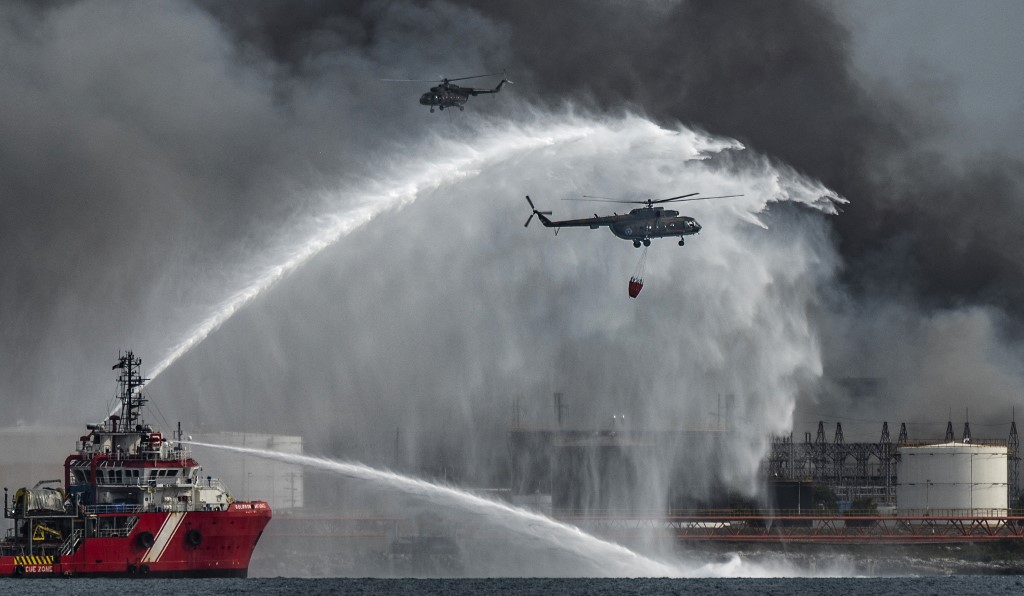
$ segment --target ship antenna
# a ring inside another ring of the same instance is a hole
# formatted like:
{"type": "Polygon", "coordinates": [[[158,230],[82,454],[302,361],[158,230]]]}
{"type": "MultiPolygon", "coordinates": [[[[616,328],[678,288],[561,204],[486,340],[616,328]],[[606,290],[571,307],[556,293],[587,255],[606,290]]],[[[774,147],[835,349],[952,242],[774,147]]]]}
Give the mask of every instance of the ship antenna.
{"type": "Polygon", "coordinates": [[[141,394],[141,387],[150,379],[142,377],[140,373],[141,358],[136,357],[131,350],[119,355],[118,363],[113,368],[122,370],[117,379],[122,413],[121,420],[123,432],[131,432],[140,417],[142,408],[148,400],[141,394]]]}

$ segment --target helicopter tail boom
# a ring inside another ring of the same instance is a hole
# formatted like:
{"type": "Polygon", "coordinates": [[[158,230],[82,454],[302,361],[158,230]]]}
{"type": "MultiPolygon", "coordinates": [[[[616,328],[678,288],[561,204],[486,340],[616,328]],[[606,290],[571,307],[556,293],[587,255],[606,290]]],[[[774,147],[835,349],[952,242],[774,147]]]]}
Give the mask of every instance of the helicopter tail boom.
{"type": "Polygon", "coordinates": [[[486,89],[464,88],[467,91],[472,95],[475,96],[482,94],[492,94],[499,93],[504,84],[515,84],[503,74],[502,80],[498,83],[496,87],[492,89],[486,89]]]}

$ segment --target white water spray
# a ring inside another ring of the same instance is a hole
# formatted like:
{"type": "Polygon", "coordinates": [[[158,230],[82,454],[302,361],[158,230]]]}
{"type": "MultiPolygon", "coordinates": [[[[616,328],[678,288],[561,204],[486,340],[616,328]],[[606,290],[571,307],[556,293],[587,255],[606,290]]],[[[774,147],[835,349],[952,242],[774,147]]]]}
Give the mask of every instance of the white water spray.
{"type": "MultiPolygon", "coordinates": [[[[538,513],[486,498],[452,487],[352,462],[245,447],[214,444],[196,441],[182,441],[192,445],[227,451],[290,464],[308,467],[366,481],[384,489],[400,491],[408,495],[423,499],[436,506],[448,506],[478,517],[507,533],[504,542],[505,548],[519,546],[544,559],[545,575],[550,575],[555,567],[562,575],[580,577],[773,577],[802,575],[800,570],[787,566],[768,567],[747,561],[736,555],[731,556],[726,562],[687,566],[659,561],[639,554],[623,546],[588,534],[576,527],[562,523],[538,513]]],[[[501,576],[530,575],[531,569],[504,569],[501,576]]],[[[820,570],[814,575],[834,575],[830,570],[820,570]]]]}
{"type": "Polygon", "coordinates": [[[270,450],[188,441],[192,445],[229,451],[271,460],[305,466],[367,481],[439,504],[454,506],[465,512],[486,517],[490,523],[529,541],[531,548],[540,548],[544,552],[551,550],[573,557],[572,575],[620,577],[678,577],[683,575],[682,570],[640,555],[620,545],[602,540],[573,527],[559,522],[540,514],[481,497],[449,486],[442,485],[357,463],[303,455],[289,454],[270,450]]]}
{"type": "MultiPolygon", "coordinates": [[[[475,175],[488,168],[544,148],[572,148],[578,141],[589,140],[606,154],[612,153],[634,160],[681,162],[700,160],[724,150],[744,148],[734,140],[700,134],[687,129],[669,130],[632,115],[621,120],[595,120],[569,114],[562,116],[542,116],[532,123],[474,121],[469,132],[473,142],[435,137],[415,148],[416,157],[389,161],[391,165],[371,173],[372,180],[356,185],[339,184],[339,189],[320,192],[317,204],[325,210],[307,215],[274,240],[264,243],[272,246],[250,263],[235,267],[239,272],[227,297],[211,308],[208,314],[166,353],[149,375],[152,380],[232,317],[235,313],[314,256],[383,213],[409,204],[425,191],[475,175]]],[[[791,200],[811,204],[827,212],[834,212],[833,202],[843,202],[835,193],[780,167],[779,171],[737,173],[730,189],[750,193],[743,203],[736,201],[729,206],[729,213],[758,224],[755,214],[770,201],[791,200]]],[[[580,185],[577,173],[566,170],[559,192],[571,191],[580,185]]]]}
{"type": "Polygon", "coordinates": [[[242,275],[235,290],[219,304],[175,346],[171,348],[149,375],[152,380],[217,329],[233,315],[280,280],[326,248],[386,211],[400,208],[414,201],[421,192],[475,173],[490,163],[506,159],[516,153],[583,138],[594,131],[578,121],[558,126],[530,127],[505,126],[503,130],[478,130],[479,137],[473,145],[435,138],[418,152],[432,158],[417,158],[394,164],[383,172],[375,172],[376,178],[360,187],[321,192],[319,204],[328,205],[328,211],[309,215],[272,243],[276,247],[260,257],[266,264],[250,264],[239,268],[252,273],[242,275]]]}

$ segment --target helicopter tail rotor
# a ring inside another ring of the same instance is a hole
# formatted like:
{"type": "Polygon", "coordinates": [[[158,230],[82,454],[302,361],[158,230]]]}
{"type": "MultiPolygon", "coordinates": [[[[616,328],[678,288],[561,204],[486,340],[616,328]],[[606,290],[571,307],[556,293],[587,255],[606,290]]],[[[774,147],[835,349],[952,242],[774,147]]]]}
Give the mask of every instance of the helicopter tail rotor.
{"type": "Polygon", "coordinates": [[[515,83],[509,79],[508,80],[507,71],[503,71],[502,75],[502,79],[500,83],[499,82],[499,87],[503,84],[508,84],[512,85],[515,83]]]}
{"type": "Polygon", "coordinates": [[[532,212],[523,227],[528,227],[534,216],[539,215],[543,221],[543,216],[549,215],[553,212],[549,211],[539,211],[536,209],[529,196],[527,194],[526,199],[531,208],[532,212]]]}

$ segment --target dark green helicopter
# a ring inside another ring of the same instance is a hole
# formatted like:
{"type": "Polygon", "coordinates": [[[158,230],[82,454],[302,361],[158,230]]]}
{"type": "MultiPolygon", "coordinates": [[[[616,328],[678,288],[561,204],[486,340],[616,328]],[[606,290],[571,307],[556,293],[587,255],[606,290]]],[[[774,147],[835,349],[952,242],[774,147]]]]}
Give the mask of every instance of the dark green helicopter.
{"type": "Polygon", "coordinates": [[[467,80],[471,79],[495,76],[499,74],[488,74],[454,78],[445,78],[434,80],[382,79],[393,82],[436,82],[440,84],[435,86],[420,96],[419,103],[430,107],[430,112],[434,112],[435,107],[441,110],[458,107],[460,111],[464,110],[464,104],[468,101],[469,97],[484,94],[497,94],[505,84],[514,84],[502,73],[502,79],[494,89],[484,89],[460,86],[453,84],[453,81],[467,80]]]}
{"type": "Polygon", "coordinates": [[[652,238],[679,237],[678,245],[683,246],[685,242],[684,237],[699,233],[702,227],[693,217],[680,216],[678,211],[665,209],[661,204],[666,203],[737,197],[742,195],[730,195],[711,197],[695,197],[699,192],[663,199],[650,199],[638,201],[628,201],[599,197],[585,196],[581,199],[562,199],[633,204],[646,204],[646,206],[630,210],[627,214],[604,216],[595,215],[591,218],[555,221],[549,220],[550,211],[538,211],[529,196],[525,196],[533,212],[524,225],[528,226],[535,214],[545,227],[587,227],[594,229],[607,226],[616,237],[632,241],[634,247],[649,246],[652,238]]]}

